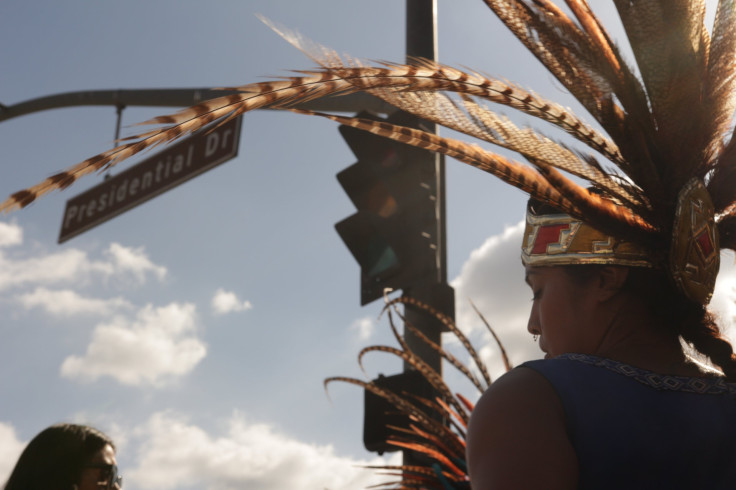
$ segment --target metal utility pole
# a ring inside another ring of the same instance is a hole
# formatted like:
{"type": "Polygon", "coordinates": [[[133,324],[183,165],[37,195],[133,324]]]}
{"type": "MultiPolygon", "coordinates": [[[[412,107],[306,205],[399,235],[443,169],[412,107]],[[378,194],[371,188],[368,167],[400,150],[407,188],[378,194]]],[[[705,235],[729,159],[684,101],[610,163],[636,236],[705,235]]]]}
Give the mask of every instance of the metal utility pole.
{"type": "MultiPolygon", "coordinates": [[[[444,313],[454,321],[454,291],[447,283],[446,220],[446,191],[444,155],[436,153],[424,153],[420,158],[427,159],[416,164],[435,166],[436,199],[435,203],[436,223],[436,275],[433,283],[416,284],[404,290],[404,294],[418,299],[444,313]]],[[[437,62],[437,0],[406,0],[406,47],[407,63],[414,58],[423,58],[437,62]]],[[[422,311],[418,311],[410,306],[405,306],[405,319],[436,344],[441,346],[442,325],[422,311]]],[[[404,333],[405,340],[414,353],[441,375],[442,371],[442,359],[439,354],[409,330],[405,328],[404,333]]],[[[415,457],[411,451],[404,451],[404,464],[412,464],[415,457]]],[[[437,134],[437,125],[432,123],[429,127],[429,131],[437,134]]],[[[405,361],[403,370],[408,372],[411,368],[405,361]]]]}
{"type": "MultiPolygon", "coordinates": [[[[383,298],[385,289],[401,289],[403,294],[433,308],[454,320],[454,291],[447,283],[445,187],[444,159],[441,155],[401,143],[348,126],[341,126],[340,132],[358,161],[337,174],[337,178],[358,211],[335,225],[336,230],[361,267],[361,305],[383,298]]],[[[436,0],[406,0],[406,50],[408,63],[420,58],[437,61],[436,26],[436,0]]],[[[390,403],[367,390],[365,394],[364,443],[366,449],[380,453],[397,450],[397,446],[388,441],[392,435],[390,427],[407,426],[409,418],[397,413],[390,403]]],[[[374,385],[397,394],[429,399],[436,397],[435,389],[406,361],[402,373],[372,379],[374,385]]],[[[442,323],[422,309],[406,304],[404,310],[405,321],[436,345],[441,345],[442,323]]],[[[442,359],[439,353],[405,325],[404,338],[410,350],[437,373],[442,375],[442,359]]],[[[403,111],[395,110],[385,119],[366,111],[359,113],[357,117],[382,121],[400,126],[417,128],[437,134],[436,126],[403,111]]],[[[404,451],[404,462],[410,464],[416,458],[411,451],[404,451]]]]}
{"type": "MultiPolygon", "coordinates": [[[[446,208],[445,167],[444,156],[436,153],[426,153],[421,157],[428,161],[416,162],[422,165],[433,165],[436,170],[436,223],[437,229],[436,274],[433,284],[415,284],[403,292],[408,296],[412,296],[427,303],[454,318],[454,292],[447,284],[446,221],[446,208]]],[[[437,37],[436,0],[406,0],[406,45],[407,61],[418,57],[437,61],[437,37]]],[[[429,321],[426,314],[407,307],[405,312],[407,321],[418,328],[437,344],[441,346],[441,327],[429,321]]],[[[405,337],[411,349],[441,375],[442,369],[440,355],[429,347],[409,331],[405,331],[405,337]]],[[[432,123],[429,127],[430,132],[437,133],[437,125],[432,123]]],[[[404,370],[410,368],[405,362],[404,370]]],[[[424,122],[425,129],[428,123],[424,122]]]]}

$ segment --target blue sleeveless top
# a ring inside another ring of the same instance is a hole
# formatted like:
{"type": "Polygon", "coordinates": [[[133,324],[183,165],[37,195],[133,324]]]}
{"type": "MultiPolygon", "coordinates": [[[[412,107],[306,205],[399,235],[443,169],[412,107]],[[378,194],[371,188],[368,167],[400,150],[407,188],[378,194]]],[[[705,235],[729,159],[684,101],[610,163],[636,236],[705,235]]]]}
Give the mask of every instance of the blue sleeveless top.
{"type": "Polygon", "coordinates": [[[721,378],[695,378],[661,375],[604,358],[579,354],[566,354],[552,359],[527,362],[522,365],[538,372],[550,382],[560,399],[565,413],[568,435],[577,454],[579,465],[579,489],[611,490],[632,489],[736,489],[736,384],[725,383],[721,378]]]}

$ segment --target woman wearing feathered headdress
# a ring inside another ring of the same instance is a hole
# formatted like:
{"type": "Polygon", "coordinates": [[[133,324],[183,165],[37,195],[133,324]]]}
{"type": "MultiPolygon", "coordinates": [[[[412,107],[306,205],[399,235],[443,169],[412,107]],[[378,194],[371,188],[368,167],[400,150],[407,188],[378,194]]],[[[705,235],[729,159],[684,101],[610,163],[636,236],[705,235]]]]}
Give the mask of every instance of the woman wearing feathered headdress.
{"type": "MultiPolygon", "coordinates": [[[[468,432],[468,466],[473,488],[560,488],[630,489],[635,488],[732,488],[736,479],[736,430],[732,429],[736,411],[736,365],[730,344],[720,336],[715,320],[703,304],[709,296],[718,262],[715,228],[712,221],[689,222],[673,239],[677,247],[686,247],[691,254],[677,279],[673,279],[673,265],[662,261],[679,250],[657,251],[597,231],[587,223],[531,201],[522,251],[526,280],[534,296],[527,328],[545,353],[545,360],[528,362],[497,380],[475,406],[468,432]],[[703,366],[684,353],[680,338],[720,367],[722,372],[703,366]],[[695,267],[716,267],[688,286],[707,296],[691,297],[677,287],[692,280],[695,267]]],[[[681,207],[686,219],[713,214],[704,187],[696,184],[681,207]]]]}
{"type": "Polygon", "coordinates": [[[522,249],[525,277],[534,297],[527,328],[546,353],[545,360],[526,363],[495,382],[475,407],[468,434],[468,463],[473,488],[732,488],[736,481],[736,378],[736,357],[707,308],[718,272],[720,247],[733,249],[735,141],[725,139],[733,113],[734,2],[719,2],[712,36],[703,28],[704,1],[615,1],[636,58],[643,84],[631,73],[584,1],[567,1],[579,23],[574,24],[550,2],[536,1],[533,6],[514,1],[515,7],[499,8],[501,16],[586,107],[611,136],[621,160],[612,159],[623,175],[615,177],[627,193],[616,192],[596,177],[589,179],[595,190],[570,189],[546,164],[534,162],[557,191],[574,201],[584,196],[586,202],[566,209],[543,198],[530,200],[522,249]],[[706,357],[717,370],[702,367],[686,353],[690,349],[706,357]],[[529,16],[521,28],[511,22],[523,14],[529,16]],[[607,209],[622,216],[613,220],[607,209]]]}

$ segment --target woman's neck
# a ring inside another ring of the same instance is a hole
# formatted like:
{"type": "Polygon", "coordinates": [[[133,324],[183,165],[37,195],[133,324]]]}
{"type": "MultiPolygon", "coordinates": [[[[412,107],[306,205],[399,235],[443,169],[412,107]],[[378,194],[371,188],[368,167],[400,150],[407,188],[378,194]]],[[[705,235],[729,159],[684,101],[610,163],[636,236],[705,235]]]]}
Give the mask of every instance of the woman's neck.
{"type": "Polygon", "coordinates": [[[644,369],[663,374],[683,376],[703,376],[712,375],[693,363],[683,351],[678,335],[670,329],[670,325],[663,325],[660,319],[649,313],[637,300],[613,309],[598,348],[594,354],[644,369]]]}

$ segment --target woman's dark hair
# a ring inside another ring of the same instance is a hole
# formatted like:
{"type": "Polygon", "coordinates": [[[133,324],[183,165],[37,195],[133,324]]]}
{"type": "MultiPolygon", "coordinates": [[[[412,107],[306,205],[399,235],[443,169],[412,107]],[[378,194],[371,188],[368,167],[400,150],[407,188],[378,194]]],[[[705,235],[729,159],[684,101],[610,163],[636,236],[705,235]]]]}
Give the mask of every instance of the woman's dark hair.
{"type": "Polygon", "coordinates": [[[74,484],[78,484],[85,465],[89,464],[92,457],[107,445],[116,448],[110,438],[98,430],[88,426],[72,424],[58,424],[45,429],[32,439],[20,456],[3,490],[71,490],[74,484]]]}
{"type": "MultiPolygon", "coordinates": [[[[679,292],[664,271],[638,267],[630,267],[628,276],[622,290],[630,293],[635,297],[643,299],[648,310],[661,319],[661,323],[669,329],[673,335],[678,335],[700,353],[709,358],[711,362],[721,368],[729,382],[736,382],[736,358],[731,344],[722,334],[715,317],[705,306],[690,301],[679,292]]],[[[563,268],[574,279],[582,282],[591,277],[602,265],[570,265],[563,268]]]]}

